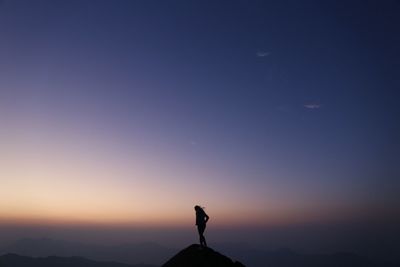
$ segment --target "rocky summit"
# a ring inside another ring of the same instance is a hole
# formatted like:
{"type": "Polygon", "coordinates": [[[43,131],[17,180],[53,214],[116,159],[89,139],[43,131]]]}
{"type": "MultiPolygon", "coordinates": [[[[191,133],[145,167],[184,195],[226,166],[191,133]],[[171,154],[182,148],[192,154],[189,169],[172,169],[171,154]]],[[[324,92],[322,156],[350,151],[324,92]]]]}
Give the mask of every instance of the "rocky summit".
{"type": "Polygon", "coordinates": [[[243,264],[237,261],[233,261],[229,258],[217,252],[210,248],[199,246],[201,245],[193,244],[188,247],[184,249],[167,261],[162,267],[245,267],[243,264]]]}

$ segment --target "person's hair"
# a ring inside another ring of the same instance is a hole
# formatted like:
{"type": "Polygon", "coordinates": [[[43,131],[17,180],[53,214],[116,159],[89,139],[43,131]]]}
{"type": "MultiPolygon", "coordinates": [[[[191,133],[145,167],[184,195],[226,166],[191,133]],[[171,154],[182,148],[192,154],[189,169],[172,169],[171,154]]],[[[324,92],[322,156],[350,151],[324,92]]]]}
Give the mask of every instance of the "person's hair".
{"type": "Polygon", "coordinates": [[[198,205],[197,204],[194,208],[196,209],[194,210],[204,210],[204,207],[202,207],[198,205]]]}

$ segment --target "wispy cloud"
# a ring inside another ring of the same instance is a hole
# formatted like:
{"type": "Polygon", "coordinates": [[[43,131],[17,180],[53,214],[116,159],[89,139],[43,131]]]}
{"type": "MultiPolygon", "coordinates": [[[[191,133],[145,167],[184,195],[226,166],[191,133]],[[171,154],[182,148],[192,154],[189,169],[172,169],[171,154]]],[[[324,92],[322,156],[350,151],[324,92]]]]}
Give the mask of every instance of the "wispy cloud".
{"type": "Polygon", "coordinates": [[[257,57],[266,57],[270,55],[270,52],[263,51],[259,51],[256,53],[257,57]]]}
{"type": "Polygon", "coordinates": [[[317,109],[321,108],[321,104],[315,103],[307,103],[309,104],[304,104],[303,106],[308,109],[317,109]]]}

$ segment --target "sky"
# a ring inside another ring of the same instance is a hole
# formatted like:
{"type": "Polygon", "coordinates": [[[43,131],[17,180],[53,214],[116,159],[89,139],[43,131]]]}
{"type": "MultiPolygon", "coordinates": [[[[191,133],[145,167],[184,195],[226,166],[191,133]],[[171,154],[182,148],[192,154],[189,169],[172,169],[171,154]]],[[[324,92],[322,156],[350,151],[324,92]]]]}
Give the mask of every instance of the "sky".
{"type": "Polygon", "coordinates": [[[398,1],[188,1],[98,1],[2,0],[0,8],[0,228],[18,227],[8,235],[22,236],[24,227],[43,226],[65,228],[111,227],[115,230],[137,228],[194,228],[194,204],[202,205],[211,217],[208,228],[242,231],[237,241],[251,242],[253,235],[244,234],[250,229],[282,229],[301,229],[308,233],[309,226],[352,225],[341,229],[373,229],[380,237],[395,236],[390,227],[399,221],[400,163],[399,90],[400,5],[398,1]]]}

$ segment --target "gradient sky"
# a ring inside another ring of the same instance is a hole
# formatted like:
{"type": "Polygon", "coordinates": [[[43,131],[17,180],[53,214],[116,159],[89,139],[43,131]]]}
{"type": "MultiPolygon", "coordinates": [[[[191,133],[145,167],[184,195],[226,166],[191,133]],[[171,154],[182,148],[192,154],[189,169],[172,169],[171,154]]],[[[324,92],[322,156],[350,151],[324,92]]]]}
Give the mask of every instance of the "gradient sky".
{"type": "Polygon", "coordinates": [[[312,223],[354,223],[398,220],[400,183],[399,130],[400,5],[398,1],[262,1],[37,1],[0,1],[0,219],[3,224],[81,224],[161,226],[181,226],[194,224],[194,204],[205,206],[214,226],[266,227],[312,223]]]}

